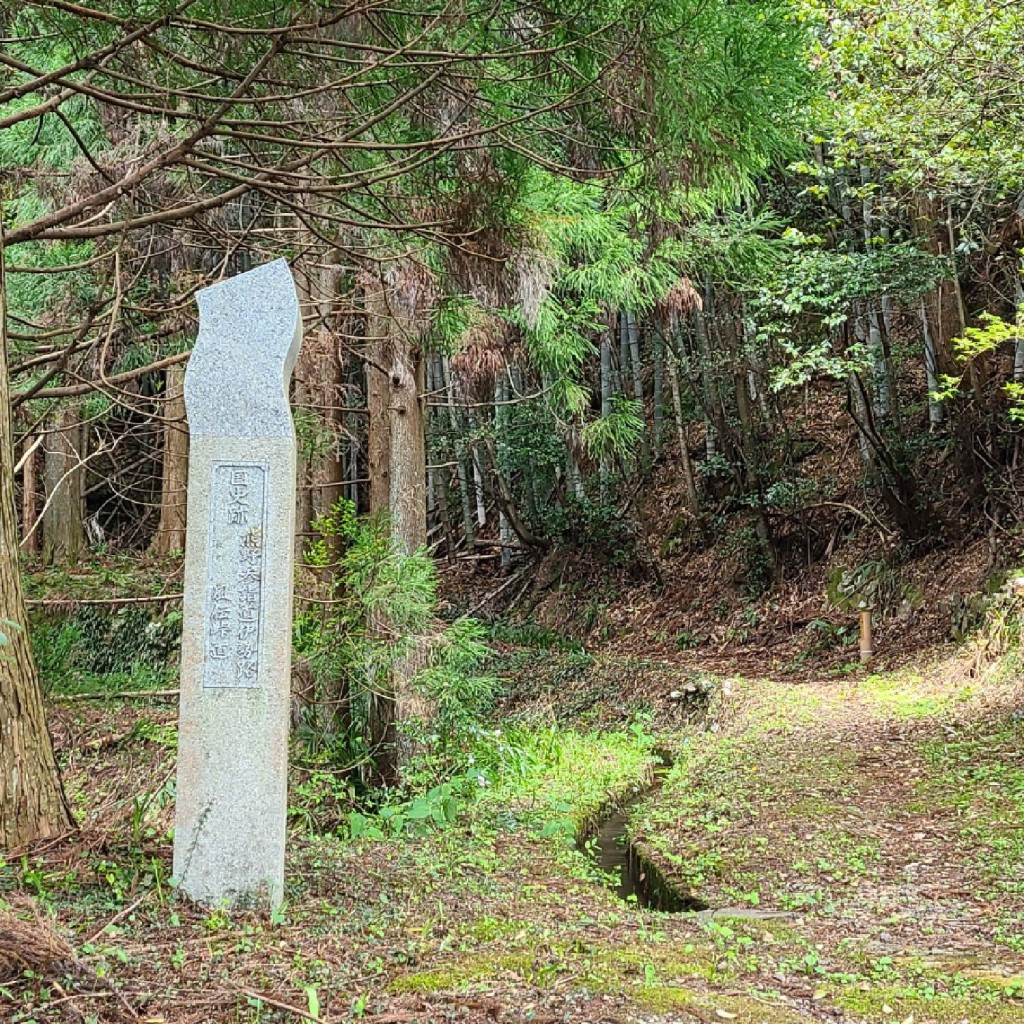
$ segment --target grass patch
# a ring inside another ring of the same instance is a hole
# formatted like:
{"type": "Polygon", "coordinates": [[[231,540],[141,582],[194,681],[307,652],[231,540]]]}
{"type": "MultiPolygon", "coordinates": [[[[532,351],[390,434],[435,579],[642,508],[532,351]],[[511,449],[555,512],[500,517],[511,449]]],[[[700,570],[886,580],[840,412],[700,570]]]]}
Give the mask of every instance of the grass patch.
{"type": "Polygon", "coordinates": [[[976,868],[991,884],[994,893],[1024,893],[1024,831],[1019,827],[1024,818],[1024,765],[1020,760],[1020,752],[1024,747],[1024,722],[1014,718],[995,726],[972,733],[945,735],[924,741],[920,748],[930,773],[918,788],[920,796],[932,804],[954,811],[962,823],[959,832],[961,842],[976,868]]]}
{"type": "Polygon", "coordinates": [[[834,825],[843,810],[841,799],[857,791],[856,752],[841,744],[814,737],[804,738],[805,722],[820,715],[819,696],[809,687],[774,687],[757,682],[749,685],[752,698],[727,736],[711,733],[694,736],[680,749],[662,791],[638,815],[633,832],[672,867],[680,884],[718,906],[726,900],[755,905],[773,897],[786,910],[805,903],[806,875],[828,875],[833,883],[843,876],[866,873],[871,862],[877,859],[877,842],[872,849],[834,825]],[[791,884],[773,886],[761,867],[768,857],[792,861],[791,884]],[[712,899],[707,889],[718,890],[718,900],[712,899]]]}
{"type": "Polygon", "coordinates": [[[500,979],[503,974],[512,974],[523,980],[531,981],[533,957],[530,953],[505,953],[461,958],[446,967],[405,975],[388,984],[387,989],[391,994],[452,992],[483,985],[500,979]]]}
{"type": "Polygon", "coordinates": [[[476,811],[482,819],[505,829],[518,823],[541,830],[543,834],[575,840],[608,805],[650,780],[656,760],[653,754],[655,739],[639,722],[629,731],[583,733],[553,729],[540,730],[519,726],[504,730],[497,740],[493,753],[478,763],[496,782],[479,800],[476,811]]]}
{"type": "Polygon", "coordinates": [[[972,687],[964,687],[958,690],[930,689],[920,675],[903,673],[872,674],[859,681],[855,689],[860,699],[865,699],[881,713],[898,721],[905,721],[937,717],[971,695],[972,687]]]}

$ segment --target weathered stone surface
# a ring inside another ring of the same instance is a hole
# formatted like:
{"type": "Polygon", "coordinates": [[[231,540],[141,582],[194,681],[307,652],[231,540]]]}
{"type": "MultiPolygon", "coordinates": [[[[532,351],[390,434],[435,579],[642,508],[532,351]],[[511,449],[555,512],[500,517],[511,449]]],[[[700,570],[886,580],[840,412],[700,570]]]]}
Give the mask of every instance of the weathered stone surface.
{"type": "Polygon", "coordinates": [[[301,342],[301,319],[293,278],[283,259],[198,292],[200,331],[185,377],[185,400],[191,439],[189,471],[174,869],[181,891],[204,904],[277,905],[283,897],[293,573],[296,446],[287,388],[301,342]]]}

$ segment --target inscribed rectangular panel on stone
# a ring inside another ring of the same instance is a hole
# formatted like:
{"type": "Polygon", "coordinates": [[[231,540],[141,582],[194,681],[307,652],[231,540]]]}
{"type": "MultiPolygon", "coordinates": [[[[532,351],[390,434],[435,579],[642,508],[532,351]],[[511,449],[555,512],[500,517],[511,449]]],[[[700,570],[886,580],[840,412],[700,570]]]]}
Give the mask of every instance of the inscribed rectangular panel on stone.
{"type": "Polygon", "coordinates": [[[205,687],[251,688],[258,686],[263,628],[264,583],[268,468],[266,463],[248,462],[214,462],[212,470],[207,578],[205,687]]]}

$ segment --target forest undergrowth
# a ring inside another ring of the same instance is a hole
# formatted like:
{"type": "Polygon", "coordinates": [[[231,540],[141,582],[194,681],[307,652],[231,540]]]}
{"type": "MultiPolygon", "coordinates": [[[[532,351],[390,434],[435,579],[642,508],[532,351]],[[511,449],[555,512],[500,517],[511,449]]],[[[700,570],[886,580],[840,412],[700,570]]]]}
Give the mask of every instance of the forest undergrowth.
{"type": "Polygon", "coordinates": [[[1018,660],[1013,651],[979,669],[977,642],[891,672],[852,669],[841,678],[774,679],[591,651],[577,641],[533,624],[491,628],[505,697],[453,778],[400,802],[356,811],[346,784],[295,770],[292,779],[287,903],[272,916],[193,908],[175,895],[170,871],[176,729],[173,697],[83,699],[81,678],[50,683],[51,723],[79,832],[8,858],[0,869],[0,1011],[5,1021],[287,1022],[579,1021],[598,1022],[818,1021],[1010,1024],[1024,1010],[1024,842],[1018,829],[1024,797],[1018,660]],[[576,842],[608,809],[649,782],[654,765],[668,756],[674,764],[663,786],[635,810],[630,835],[647,858],[680,890],[696,895],[709,909],[699,914],[663,914],[623,902],[576,842]],[[29,923],[33,940],[11,951],[11,921],[29,923]]]}

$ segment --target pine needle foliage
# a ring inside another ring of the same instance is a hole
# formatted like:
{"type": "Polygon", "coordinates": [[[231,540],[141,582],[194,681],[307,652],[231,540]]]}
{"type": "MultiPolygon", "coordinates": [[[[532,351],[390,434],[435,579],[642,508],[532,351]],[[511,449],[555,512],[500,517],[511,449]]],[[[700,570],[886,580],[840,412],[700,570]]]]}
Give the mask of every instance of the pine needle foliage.
{"type": "Polygon", "coordinates": [[[412,679],[412,685],[436,704],[437,716],[426,735],[420,723],[410,723],[418,738],[435,746],[455,743],[475,726],[490,705],[497,682],[481,669],[492,653],[484,641],[484,628],[473,619],[461,618],[446,626],[437,616],[437,571],[425,549],[407,555],[391,536],[387,516],[357,517],[351,502],[342,499],[313,525],[319,537],[307,546],[306,564],[332,578],[330,602],[320,611],[300,615],[295,632],[295,650],[310,660],[318,683],[320,699],[328,706],[343,692],[348,716],[314,710],[300,736],[309,755],[351,768],[374,758],[369,745],[370,699],[387,690],[394,669],[416,651],[428,651],[422,668],[412,679]]]}

